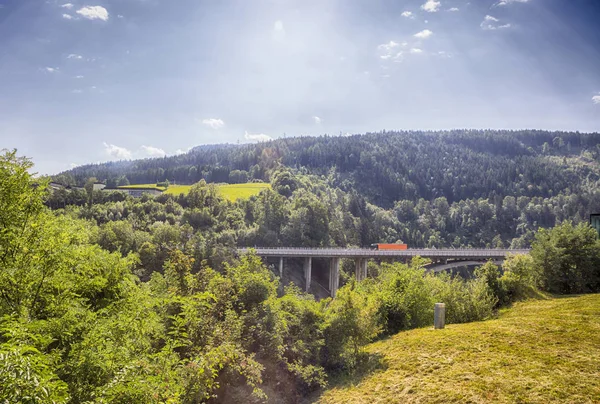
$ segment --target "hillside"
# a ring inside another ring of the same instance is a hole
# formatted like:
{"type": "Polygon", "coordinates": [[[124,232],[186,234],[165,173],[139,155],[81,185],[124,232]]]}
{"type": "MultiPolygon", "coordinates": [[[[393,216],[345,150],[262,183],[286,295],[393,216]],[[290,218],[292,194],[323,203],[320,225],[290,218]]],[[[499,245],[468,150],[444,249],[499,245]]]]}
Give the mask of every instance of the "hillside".
{"type": "Polygon", "coordinates": [[[345,137],[308,137],[286,138],[258,144],[236,145],[200,146],[183,155],[161,158],[115,162],[78,167],[54,177],[64,182],[84,183],[87,178],[94,177],[113,185],[126,180],[133,185],[167,180],[181,184],[191,184],[203,179],[209,182],[245,183],[249,180],[269,181],[273,170],[282,165],[308,174],[325,175],[330,185],[338,187],[347,192],[357,192],[379,206],[390,207],[398,200],[417,201],[421,198],[429,200],[444,196],[449,202],[481,198],[503,198],[507,196],[551,197],[568,190],[572,192],[587,188],[600,179],[600,170],[596,162],[600,134],[594,133],[531,131],[489,131],[456,130],[440,132],[409,131],[372,133],[345,137]]]}
{"type": "MultiPolygon", "coordinates": [[[[236,219],[230,221],[233,232],[226,237],[231,245],[303,245],[326,246],[369,245],[375,242],[404,242],[413,247],[529,247],[536,229],[552,227],[564,221],[587,222],[590,214],[600,212],[600,134],[572,132],[455,130],[442,132],[385,132],[345,137],[304,137],[279,139],[259,144],[200,146],[183,155],[170,157],[82,166],[55,176],[55,181],[82,185],[88,178],[95,177],[110,187],[125,184],[154,184],[161,180],[168,180],[177,184],[191,184],[204,180],[208,183],[229,183],[233,187],[244,187],[244,183],[267,182],[284,199],[265,197],[237,207],[236,219]],[[262,214],[275,208],[276,215],[262,214]],[[303,222],[309,223],[307,229],[298,225],[303,222]]],[[[86,204],[86,195],[56,195],[47,204],[53,208],[86,204]]],[[[110,220],[110,214],[99,208],[85,214],[102,222],[110,220]]],[[[188,215],[179,218],[175,208],[170,223],[201,223],[188,215]]],[[[99,195],[93,200],[101,204],[111,201],[99,195]]],[[[151,220],[165,221],[165,215],[158,215],[151,220]]],[[[186,201],[178,199],[178,204],[185,209],[186,201]]],[[[160,204],[168,200],[158,198],[160,204]]]]}
{"type": "Polygon", "coordinates": [[[348,379],[335,384],[316,401],[323,403],[455,402],[492,402],[509,403],[522,401],[540,403],[593,402],[600,397],[600,295],[586,295],[577,297],[560,298],[520,303],[505,311],[495,320],[447,326],[446,330],[420,329],[400,333],[388,339],[368,345],[366,350],[380,366],[361,378],[348,379]]]}

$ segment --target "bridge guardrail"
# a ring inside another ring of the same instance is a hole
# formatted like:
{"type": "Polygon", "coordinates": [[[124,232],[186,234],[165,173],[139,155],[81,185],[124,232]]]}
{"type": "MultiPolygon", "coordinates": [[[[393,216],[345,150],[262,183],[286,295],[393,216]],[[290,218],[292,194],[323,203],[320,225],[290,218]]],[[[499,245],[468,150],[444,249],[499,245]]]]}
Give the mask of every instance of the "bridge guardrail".
{"type": "Polygon", "coordinates": [[[238,252],[244,253],[250,250],[255,250],[258,255],[269,256],[287,256],[306,257],[311,256],[316,257],[320,256],[325,257],[338,256],[361,257],[375,257],[379,256],[404,257],[412,257],[416,256],[446,258],[482,258],[505,257],[509,254],[527,254],[531,251],[528,249],[419,249],[397,250],[381,250],[326,247],[309,248],[301,247],[247,247],[243,248],[238,248],[238,252]]]}

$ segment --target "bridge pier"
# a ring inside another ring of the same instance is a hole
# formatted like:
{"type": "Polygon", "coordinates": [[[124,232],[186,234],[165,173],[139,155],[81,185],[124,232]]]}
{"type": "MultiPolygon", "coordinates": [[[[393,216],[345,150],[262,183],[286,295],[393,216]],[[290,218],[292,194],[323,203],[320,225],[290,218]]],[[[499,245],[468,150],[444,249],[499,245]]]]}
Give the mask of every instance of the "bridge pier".
{"type": "Polygon", "coordinates": [[[356,279],[359,282],[367,278],[367,269],[368,259],[366,258],[357,258],[356,261],[355,273],[356,279]]]}
{"type": "Polygon", "coordinates": [[[282,280],[283,278],[283,263],[284,259],[285,258],[281,257],[279,259],[279,275],[282,280]]]}
{"type": "Polygon", "coordinates": [[[329,279],[329,288],[331,297],[335,298],[337,291],[339,287],[339,276],[340,258],[336,257],[330,258],[329,279]]]}
{"type": "Polygon", "coordinates": [[[306,287],[306,292],[308,292],[310,288],[311,281],[312,263],[312,257],[306,257],[304,263],[304,271],[306,287]]]}

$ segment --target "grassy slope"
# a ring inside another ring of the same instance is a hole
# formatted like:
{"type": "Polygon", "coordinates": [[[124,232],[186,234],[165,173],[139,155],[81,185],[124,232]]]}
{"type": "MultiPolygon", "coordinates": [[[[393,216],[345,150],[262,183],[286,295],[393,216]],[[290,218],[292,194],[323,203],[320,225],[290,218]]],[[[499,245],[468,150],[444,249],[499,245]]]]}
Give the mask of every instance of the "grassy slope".
{"type": "Polygon", "coordinates": [[[482,322],[447,326],[446,330],[421,329],[400,333],[388,339],[368,345],[367,351],[382,361],[380,368],[360,378],[345,380],[333,386],[320,397],[320,403],[477,402],[534,402],[538,403],[557,402],[600,402],[600,295],[583,296],[533,301],[516,304],[513,308],[503,312],[498,319],[482,322]]]}
{"type": "Polygon", "coordinates": [[[231,201],[234,201],[238,199],[246,199],[254,195],[258,195],[262,190],[272,187],[269,183],[248,183],[244,184],[229,184],[219,185],[219,189],[223,197],[231,201]]]}
{"type": "MultiPolygon", "coordinates": [[[[241,198],[245,199],[257,194],[264,189],[272,187],[269,183],[248,183],[244,184],[221,184],[217,185],[219,190],[224,198],[233,201],[241,198]]],[[[171,185],[166,189],[165,193],[175,195],[188,193],[192,185],[171,185]]],[[[157,184],[139,184],[137,185],[132,185],[120,188],[153,188],[161,190],[165,188],[155,186],[157,184]]]]}
{"type": "Polygon", "coordinates": [[[180,194],[186,194],[190,191],[191,185],[170,185],[165,192],[167,194],[179,195],[180,194]]]}

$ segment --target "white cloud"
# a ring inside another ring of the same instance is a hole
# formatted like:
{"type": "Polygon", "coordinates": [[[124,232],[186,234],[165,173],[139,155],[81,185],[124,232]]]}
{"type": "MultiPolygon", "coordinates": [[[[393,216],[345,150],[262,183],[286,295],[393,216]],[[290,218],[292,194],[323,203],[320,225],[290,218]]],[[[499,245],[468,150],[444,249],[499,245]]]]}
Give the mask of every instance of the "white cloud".
{"type": "Polygon", "coordinates": [[[401,45],[400,44],[395,42],[396,41],[391,40],[389,43],[383,44],[378,45],[378,49],[384,51],[388,52],[397,47],[401,45]]]}
{"type": "Polygon", "coordinates": [[[204,125],[216,130],[221,129],[225,124],[223,120],[215,118],[206,118],[208,119],[204,119],[201,121],[204,125]]]}
{"type": "Polygon", "coordinates": [[[247,140],[257,142],[264,142],[272,140],[273,139],[269,136],[265,134],[249,134],[246,130],[244,137],[247,140]]]}
{"type": "Polygon", "coordinates": [[[596,95],[592,97],[592,102],[597,105],[600,104],[600,95],[596,95]]]}
{"type": "Polygon", "coordinates": [[[411,50],[410,48],[410,53],[413,54],[419,54],[423,53],[422,49],[418,48],[412,48],[411,50]]]}
{"type": "Polygon", "coordinates": [[[494,7],[501,6],[505,6],[514,3],[526,3],[530,1],[528,0],[501,0],[493,6],[496,6],[494,7]]]}
{"type": "Polygon", "coordinates": [[[442,4],[438,1],[432,0],[427,0],[421,7],[424,11],[431,12],[437,12],[442,4]]]}
{"type": "Polygon", "coordinates": [[[67,14],[62,14],[62,17],[65,19],[70,20],[74,18],[71,15],[67,14]]]}
{"type": "Polygon", "coordinates": [[[286,33],[285,30],[283,23],[281,20],[277,20],[274,24],[273,29],[273,39],[277,41],[283,41],[285,38],[286,33]]]}
{"type": "Polygon", "coordinates": [[[58,71],[58,68],[48,67],[46,67],[45,70],[50,73],[54,73],[54,72],[58,71]]]}
{"type": "Polygon", "coordinates": [[[81,55],[75,54],[69,54],[67,57],[67,59],[74,59],[81,60],[83,57],[81,55]]]}
{"type": "Polygon", "coordinates": [[[500,20],[490,15],[485,15],[484,19],[480,25],[481,28],[485,30],[495,30],[499,29],[510,28],[512,24],[505,24],[501,25],[500,20]]]}
{"type": "Polygon", "coordinates": [[[319,116],[314,116],[313,119],[315,123],[316,125],[317,123],[317,125],[322,123],[322,118],[318,117],[319,116]]]}
{"type": "Polygon", "coordinates": [[[150,146],[142,145],[141,149],[142,149],[144,153],[151,157],[164,157],[167,153],[162,149],[150,146]]]}
{"type": "Polygon", "coordinates": [[[110,155],[108,156],[114,157],[120,159],[130,159],[132,156],[132,154],[128,149],[111,144],[107,144],[106,142],[103,142],[106,154],[110,155]]]}
{"type": "Polygon", "coordinates": [[[79,94],[83,93],[83,90],[79,89],[75,89],[71,91],[74,94],[79,94]]]}
{"type": "Polygon", "coordinates": [[[88,19],[92,20],[99,19],[105,21],[109,20],[109,14],[106,8],[99,6],[86,6],[76,11],[76,13],[88,19]]]}
{"type": "Polygon", "coordinates": [[[428,38],[433,35],[433,32],[427,29],[423,30],[414,35],[414,37],[421,39],[424,39],[428,38]]]}
{"type": "Polygon", "coordinates": [[[404,11],[401,15],[402,16],[408,18],[414,19],[414,16],[412,12],[408,11],[404,11]]]}
{"type": "Polygon", "coordinates": [[[72,3],[66,3],[60,6],[63,8],[65,8],[70,10],[71,9],[74,7],[72,3]]]}
{"type": "Polygon", "coordinates": [[[117,18],[122,19],[124,18],[124,16],[120,14],[119,15],[118,13],[117,18]]]}
{"type": "Polygon", "coordinates": [[[191,147],[190,147],[186,149],[177,149],[175,152],[176,155],[184,154],[188,152],[193,148],[191,147]]]}
{"type": "Polygon", "coordinates": [[[453,7],[447,10],[450,12],[458,12],[459,10],[459,8],[455,7],[453,7]]]}
{"type": "Polygon", "coordinates": [[[74,77],[77,79],[82,79],[85,77],[82,75],[78,75],[74,77]]]}
{"type": "Polygon", "coordinates": [[[408,43],[406,42],[398,43],[392,40],[388,43],[379,45],[378,48],[380,51],[380,59],[384,60],[388,60],[392,59],[396,62],[399,62],[403,54],[403,51],[396,51],[395,49],[399,47],[407,47],[408,43]]]}

